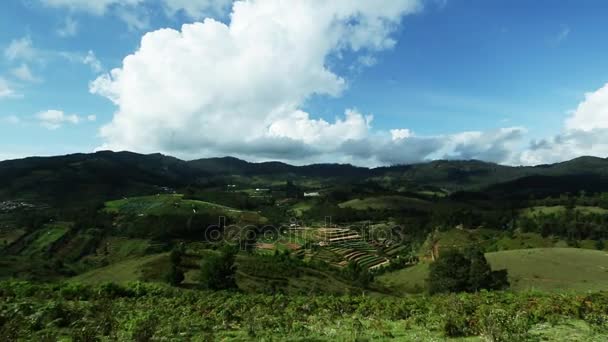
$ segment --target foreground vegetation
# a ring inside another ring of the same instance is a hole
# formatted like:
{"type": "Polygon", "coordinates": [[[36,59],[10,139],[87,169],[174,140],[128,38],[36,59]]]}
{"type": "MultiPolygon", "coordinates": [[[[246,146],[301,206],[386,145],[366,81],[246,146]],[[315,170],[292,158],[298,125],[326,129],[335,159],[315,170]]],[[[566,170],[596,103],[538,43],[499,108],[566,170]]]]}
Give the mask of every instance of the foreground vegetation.
{"type": "Polygon", "coordinates": [[[170,340],[180,341],[197,340],[296,340],[319,341],[382,340],[440,340],[447,338],[493,341],[516,341],[550,339],[567,336],[572,341],[602,341],[608,339],[608,292],[588,295],[496,292],[481,292],[474,294],[455,294],[430,296],[416,295],[403,298],[368,296],[312,296],[256,295],[222,291],[209,292],[178,289],[147,283],[134,283],[124,286],[108,283],[97,286],[87,286],[74,283],[53,285],[11,281],[0,283],[0,339],[4,341],[25,340],[51,341],[170,340]]]}

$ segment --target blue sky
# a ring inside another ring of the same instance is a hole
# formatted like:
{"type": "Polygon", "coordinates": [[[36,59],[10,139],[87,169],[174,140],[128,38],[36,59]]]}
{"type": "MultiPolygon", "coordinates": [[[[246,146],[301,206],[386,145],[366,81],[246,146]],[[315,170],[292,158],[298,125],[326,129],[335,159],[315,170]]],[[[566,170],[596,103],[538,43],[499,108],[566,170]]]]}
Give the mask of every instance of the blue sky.
{"type": "Polygon", "coordinates": [[[294,10],[280,1],[250,1],[237,11],[239,19],[232,25],[230,0],[101,0],[99,7],[80,0],[10,0],[0,4],[0,159],[92,151],[96,149],[127,149],[145,153],[158,151],[187,159],[231,154],[250,160],[278,159],[296,163],[335,161],[371,165],[417,162],[437,158],[480,159],[509,164],[534,164],[559,161],[587,154],[607,157],[608,139],[602,139],[608,126],[608,96],[604,87],[608,80],[608,5],[605,1],[445,0],[387,0],[386,11],[346,2],[338,6],[321,6],[313,1],[299,1],[301,10],[294,10]],[[207,23],[192,27],[192,37],[179,36],[183,25],[202,21],[207,17],[215,18],[220,26],[207,23]],[[256,35],[229,36],[239,22],[256,35]],[[160,34],[161,28],[172,28],[175,35],[160,34]],[[143,49],[142,37],[148,33],[150,45],[143,49]],[[331,22],[336,15],[349,17],[342,22],[331,22]],[[122,77],[107,74],[115,68],[122,77]],[[131,65],[122,61],[133,54],[131,65]],[[265,60],[258,59],[260,53],[269,54],[265,60]],[[232,60],[223,68],[212,67],[232,60]]]}

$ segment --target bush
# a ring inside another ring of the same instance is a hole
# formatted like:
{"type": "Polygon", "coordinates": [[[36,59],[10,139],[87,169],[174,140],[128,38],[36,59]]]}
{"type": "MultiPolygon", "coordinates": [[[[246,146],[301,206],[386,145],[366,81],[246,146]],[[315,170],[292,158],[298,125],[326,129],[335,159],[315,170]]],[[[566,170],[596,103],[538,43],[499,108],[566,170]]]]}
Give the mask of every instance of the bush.
{"type": "Polygon", "coordinates": [[[526,314],[520,311],[516,312],[511,312],[499,307],[493,306],[485,306],[479,309],[477,326],[479,335],[484,341],[493,342],[509,342],[528,341],[530,337],[528,332],[531,328],[531,324],[526,314]]]}
{"type": "Polygon", "coordinates": [[[205,258],[201,263],[201,269],[200,278],[201,286],[208,289],[217,290],[236,288],[235,271],[234,261],[236,254],[236,250],[230,246],[226,246],[221,250],[219,255],[211,255],[205,258]]]}

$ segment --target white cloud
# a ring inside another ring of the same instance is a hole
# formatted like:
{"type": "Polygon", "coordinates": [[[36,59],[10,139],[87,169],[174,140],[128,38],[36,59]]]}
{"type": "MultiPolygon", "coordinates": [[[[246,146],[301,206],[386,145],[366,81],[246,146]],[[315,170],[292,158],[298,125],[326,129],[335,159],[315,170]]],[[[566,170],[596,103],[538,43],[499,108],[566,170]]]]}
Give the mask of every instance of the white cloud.
{"type": "Polygon", "coordinates": [[[10,44],[6,48],[4,52],[5,56],[9,61],[20,60],[31,60],[35,58],[37,54],[37,50],[33,47],[31,38],[28,36],[21,38],[12,40],[10,44]]]}
{"type": "Polygon", "coordinates": [[[495,162],[512,164],[517,158],[517,151],[525,133],[526,129],[522,127],[509,127],[495,130],[483,131],[472,131],[459,133],[448,136],[444,147],[438,153],[440,158],[443,153],[443,158],[452,159],[462,159],[466,160],[473,159],[495,162]]]}
{"type": "Polygon", "coordinates": [[[11,88],[9,84],[4,78],[0,77],[0,99],[5,98],[14,97],[18,96],[12,88],[11,88]]]}
{"type": "Polygon", "coordinates": [[[353,109],[346,110],[344,119],[336,118],[335,123],[332,124],[322,119],[315,120],[310,118],[308,113],[301,111],[297,111],[288,116],[275,121],[268,127],[268,136],[273,137],[287,138],[309,144],[316,145],[324,149],[333,149],[337,147],[346,140],[351,140],[361,139],[367,136],[369,127],[373,118],[372,116],[364,116],[353,109]]]}
{"type": "Polygon", "coordinates": [[[62,26],[58,29],[57,30],[57,34],[61,37],[71,37],[76,35],[78,30],[78,22],[71,17],[69,16],[67,17],[66,17],[64,22],[62,26]]]}
{"type": "Polygon", "coordinates": [[[74,114],[69,115],[59,110],[46,110],[48,111],[39,112],[36,116],[42,126],[48,129],[53,130],[60,128],[63,124],[78,124],[81,120],[79,116],[74,114]]]}
{"type": "Polygon", "coordinates": [[[521,154],[521,163],[532,165],[562,161],[585,155],[604,157],[608,157],[608,83],[598,90],[585,94],[585,98],[565,121],[564,130],[560,133],[551,138],[532,141],[529,148],[521,154]]]}
{"type": "Polygon", "coordinates": [[[41,81],[38,77],[34,76],[29,67],[27,64],[24,63],[19,66],[11,70],[12,75],[18,79],[22,81],[29,82],[39,82],[41,81]]]}
{"type": "Polygon", "coordinates": [[[365,165],[408,164],[437,159],[475,159],[501,163],[511,163],[517,156],[517,146],[521,143],[525,129],[517,127],[486,131],[474,131],[443,135],[429,136],[418,136],[408,129],[401,129],[391,130],[389,135],[377,134],[358,140],[349,140],[341,146],[340,153],[350,156],[353,163],[365,165]]]}
{"type": "Polygon", "coordinates": [[[596,91],[585,94],[585,99],[578,106],[571,117],[566,120],[566,129],[571,130],[578,130],[589,131],[598,128],[608,128],[608,83],[596,91]]]}
{"type": "Polygon", "coordinates": [[[97,120],[97,119],[96,115],[88,115],[87,118],[88,121],[93,122],[97,120]]]}
{"type": "Polygon", "coordinates": [[[103,71],[103,67],[101,63],[97,58],[93,51],[89,50],[87,54],[82,60],[84,64],[89,66],[95,73],[99,73],[103,71]]]}
{"type": "Polygon", "coordinates": [[[345,116],[330,123],[300,109],[304,101],[314,95],[339,96],[346,86],[346,81],[327,66],[328,57],[348,51],[365,55],[392,47],[395,43],[391,36],[403,16],[421,9],[419,2],[414,0],[352,1],[301,1],[259,0],[235,2],[229,25],[208,18],[200,23],[183,25],[181,31],[163,29],[144,34],[138,51],[124,58],[122,66],[96,79],[90,86],[91,92],[107,97],[119,107],[111,123],[101,129],[105,149],[127,149],[145,152],[160,151],[181,155],[188,153],[198,156],[240,152],[250,158],[258,156],[296,158],[303,154],[328,154],[347,140],[364,139],[370,132],[371,116],[365,116],[353,110],[347,110],[345,116]],[[291,156],[287,147],[293,148],[291,156]]]}
{"type": "Polygon", "coordinates": [[[392,129],[391,131],[390,129],[391,136],[393,141],[396,141],[408,138],[412,136],[413,135],[411,131],[408,129],[392,129]]]}

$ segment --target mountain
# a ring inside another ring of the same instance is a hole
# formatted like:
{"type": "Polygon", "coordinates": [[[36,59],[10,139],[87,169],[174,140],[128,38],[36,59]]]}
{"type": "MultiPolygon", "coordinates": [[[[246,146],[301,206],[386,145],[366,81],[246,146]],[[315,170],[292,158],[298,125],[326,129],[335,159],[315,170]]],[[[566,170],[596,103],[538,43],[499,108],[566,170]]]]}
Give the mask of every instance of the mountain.
{"type": "Polygon", "coordinates": [[[76,154],[53,157],[36,157],[0,162],[0,199],[18,199],[38,202],[69,205],[74,203],[91,202],[133,195],[157,193],[163,189],[188,185],[196,177],[206,175],[201,171],[194,170],[184,161],[159,154],[144,155],[128,152],[115,152],[103,151],[91,154],[76,154]]]}
{"type": "Polygon", "coordinates": [[[195,169],[211,174],[220,175],[224,174],[252,176],[255,175],[275,175],[280,174],[307,177],[368,177],[372,175],[372,170],[366,168],[353,166],[349,164],[317,164],[302,166],[295,166],[279,162],[269,162],[253,163],[245,161],[232,157],[225,157],[221,158],[211,158],[194,160],[187,163],[195,169]]]}
{"type": "Polygon", "coordinates": [[[220,180],[227,176],[258,177],[269,182],[293,179],[315,179],[328,186],[337,182],[357,182],[366,181],[380,183],[387,189],[415,186],[426,186],[439,187],[450,191],[487,189],[494,193],[507,191],[530,192],[535,188],[542,193],[552,193],[551,188],[557,185],[569,185],[557,188],[574,193],[580,185],[589,191],[602,188],[605,180],[608,176],[608,160],[603,158],[583,157],[560,163],[530,167],[514,167],[474,160],[463,161],[441,160],[425,163],[374,168],[358,167],[346,164],[318,164],[302,166],[295,166],[280,162],[253,163],[231,157],[202,159],[186,161],[160,154],[145,155],[129,152],[117,152],[103,151],[90,154],[76,154],[52,157],[34,157],[0,162],[0,200],[20,199],[64,205],[112,199],[127,196],[152,194],[204,183],[200,181],[211,179],[220,180]]]}

